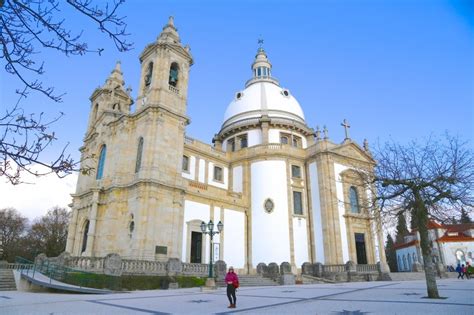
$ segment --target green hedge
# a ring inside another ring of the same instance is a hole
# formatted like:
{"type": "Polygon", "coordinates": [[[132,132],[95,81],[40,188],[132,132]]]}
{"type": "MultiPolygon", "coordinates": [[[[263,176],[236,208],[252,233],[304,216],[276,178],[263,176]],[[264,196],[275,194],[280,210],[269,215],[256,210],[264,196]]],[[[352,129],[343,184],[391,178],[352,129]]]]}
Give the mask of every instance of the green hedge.
{"type": "Polygon", "coordinates": [[[100,274],[68,273],[63,280],[63,282],[75,285],[79,285],[87,287],[103,289],[122,290],[142,290],[165,289],[169,288],[169,283],[173,282],[177,282],[180,288],[186,288],[203,286],[206,280],[205,278],[181,276],[172,277],[164,276],[122,276],[118,277],[100,274]]]}

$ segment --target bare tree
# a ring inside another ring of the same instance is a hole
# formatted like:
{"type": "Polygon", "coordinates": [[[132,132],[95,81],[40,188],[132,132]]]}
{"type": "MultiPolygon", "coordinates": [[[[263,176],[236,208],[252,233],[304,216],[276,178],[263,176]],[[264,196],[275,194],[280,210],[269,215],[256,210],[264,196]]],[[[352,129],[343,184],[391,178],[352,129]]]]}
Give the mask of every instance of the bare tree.
{"type": "Polygon", "coordinates": [[[431,137],[423,143],[413,142],[407,145],[402,145],[392,142],[387,143],[377,149],[376,156],[377,163],[375,175],[371,180],[375,185],[378,192],[377,199],[380,203],[382,215],[386,217],[394,217],[408,212],[414,219],[420,235],[420,242],[423,258],[426,278],[428,298],[439,298],[439,294],[437,289],[435,268],[432,258],[432,249],[427,227],[430,218],[443,222],[451,220],[454,211],[460,212],[463,206],[469,206],[464,209],[470,209],[474,202],[474,154],[466,142],[462,142],[458,137],[446,136],[441,138],[431,137]]]}
{"type": "Polygon", "coordinates": [[[79,163],[74,161],[63,149],[57,158],[52,161],[42,160],[41,153],[56,140],[56,135],[50,128],[63,114],[44,122],[43,114],[25,114],[19,104],[21,100],[27,96],[30,91],[36,91],[56,102],[61,102],[63,94],[56,94],[53,87],[45,87],[38,77],[44,74],[44,62],[38,60],[41,52],[41,48],[55,50],[66,55],[83,55],[87,53],[94,53],[101,54],[104,48],[90,48],[87,43],[81,41],[82,31],[75,34],[65,26],[65,21],[61,16],[62,10],[68,7],[74,10],[78,14],[86,17],[97,26],[100,31],[110,37],[119,51],[127,51],[132,48],[132,44],[126,42],[126,24],[123,17],[117,16],[117,10],[124,0],[106,1],[101,1],[102,5],[98,5],[92,0],[69,0],[65,1],[53,0],[0,0],[0,58],[4,64],[5,71],[20,80],[23,87],[16,91],[19,95],[19,101],[0,115],[0,176],[4,176],[13,184],[21,183],[21,173],[26,171],[36,175],[44,175],[48,173],[55,173],[59,176],[64,176],[75,170],[79,163]],[[41,164],[47,171],[38,173],[31,170],[32,164],[41,164]]]}
{"type": "Polygon", "coordinates": [[[16,209],[12,208],[5,208],[0,210],[0,246],[1,256],[3,260],[12,261],[14,260],[17,251],[22,238],[24,236],[27,226],[28,220],[19,213],[16,209]]]}
{"type": "Polygon", "coordinates": [[[70,213],[66,208],[55,207],[47,211],[49,212],[33,223],[28,233],[28,241],[35,249],[37,253],[44,253],[49,257],[56,257],[65,250],[67,238],[67,232],[70,215],[70,213]]]}

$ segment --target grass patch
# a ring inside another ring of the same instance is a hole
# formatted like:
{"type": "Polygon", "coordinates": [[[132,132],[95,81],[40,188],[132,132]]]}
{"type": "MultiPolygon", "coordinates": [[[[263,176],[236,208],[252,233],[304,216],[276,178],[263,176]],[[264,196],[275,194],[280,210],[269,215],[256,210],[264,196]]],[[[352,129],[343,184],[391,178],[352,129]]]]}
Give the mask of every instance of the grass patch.
{"type": "Polygon", "coordinates": [[[168,289],[170,283],[177,282],[180,288],[186,288],[203,286],[205,283],[205,278],[185,276],[177,276],[173,277],[165,276],[157,276],[125,275],[119,277],[100,274],[68,273],[62,281],[69,284],[93,288],[117,290],[143,290],[168,289]]]}

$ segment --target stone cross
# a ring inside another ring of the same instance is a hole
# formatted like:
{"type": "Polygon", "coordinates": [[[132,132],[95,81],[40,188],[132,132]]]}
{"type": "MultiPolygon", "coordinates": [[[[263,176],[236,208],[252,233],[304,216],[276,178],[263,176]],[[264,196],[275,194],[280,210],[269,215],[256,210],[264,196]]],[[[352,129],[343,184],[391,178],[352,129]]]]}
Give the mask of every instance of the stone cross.
{"type": "Polygon", "coordinates": [[[343,126],[345,130],[345,140],[349,139],[349,133],[348,128],[349,130],[350,126],[346,119],[345,120],[344,118],[343,123],[341,123],[341,126],[343,126]]]}
{"type": "Polygon", "coordinates": [[[323,125],[323,129],[324,139],[327,140],[328,138],[328,130],[325,125],[324,127],[323,125]]]}
{"type": "Polygon", "coordinates": [[[321,137],[321,132],[319,126],[316,127],[315,137],[316,135],[316,139],[318,142],[321,138],[320,135],[321,137]]]}

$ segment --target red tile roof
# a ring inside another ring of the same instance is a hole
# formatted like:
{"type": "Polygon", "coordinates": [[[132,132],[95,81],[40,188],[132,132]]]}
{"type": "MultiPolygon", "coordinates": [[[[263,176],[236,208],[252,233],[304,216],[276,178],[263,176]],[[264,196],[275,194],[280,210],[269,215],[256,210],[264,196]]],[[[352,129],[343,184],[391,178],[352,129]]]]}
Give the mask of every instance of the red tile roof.
{"type": "Polygon", "coordinates": [[[413,240],[407,243],[402,243],[394,244],[394,248],[397,249],[399,249],[409,247],[415,245],[416,245],[420,242],[417,240],[413,240]]]}
{"type": "Polygon", "coordinates": [[[451,236],[447,234],[444,235],[436,241],[441,242],[463,242],[468,241],[466,242],[474,241],[474,237],[470,237],[465,235],[461,233],[460,233],[457,235],[451,236]]]}
{"type": "Polygon", "coordinates": [[[445,230],[446,228],[447,230],[447,232],[463,232],[470,229],[474,229],[474,223],[466,223],[462,224],[446,225],[444,225],[445,230]]]}
{"type": "Polygon", "coordinates": [[[444,226],[440,224],[433,220],[429,220],[428,225],[428,229],[433,229],[444,228],[444,226]]]}

